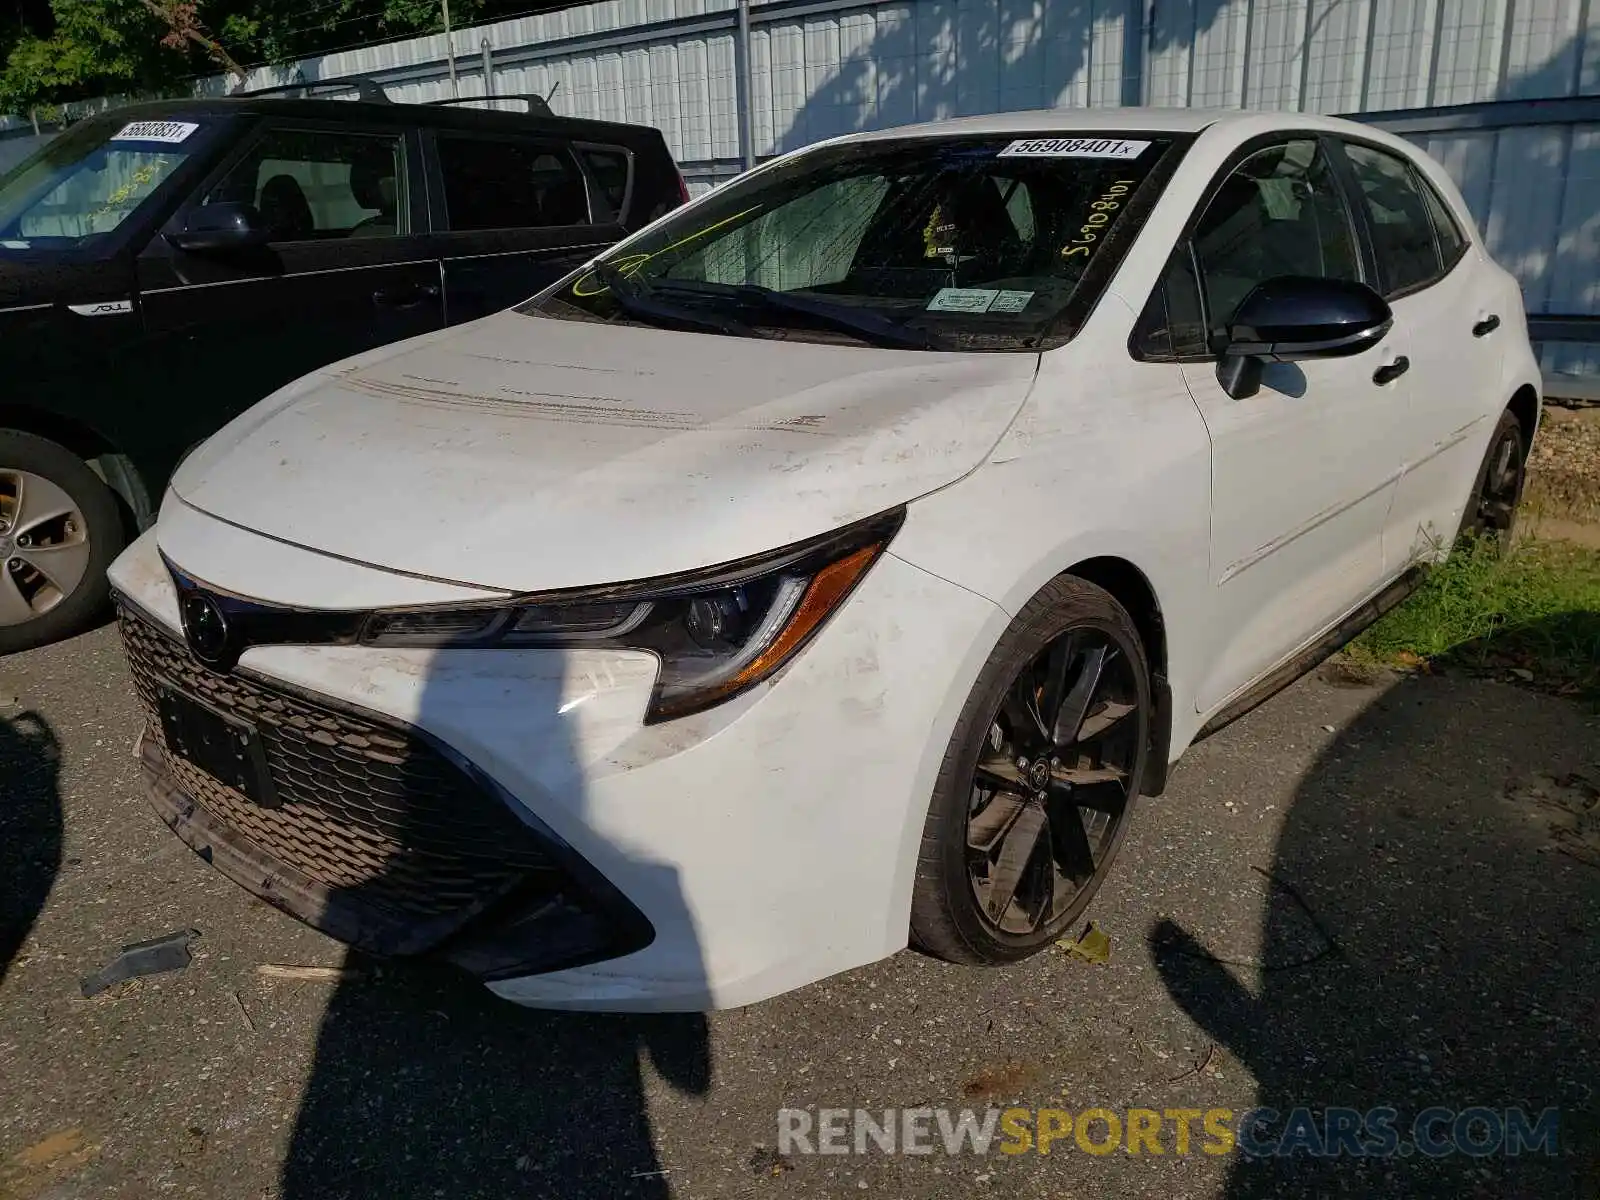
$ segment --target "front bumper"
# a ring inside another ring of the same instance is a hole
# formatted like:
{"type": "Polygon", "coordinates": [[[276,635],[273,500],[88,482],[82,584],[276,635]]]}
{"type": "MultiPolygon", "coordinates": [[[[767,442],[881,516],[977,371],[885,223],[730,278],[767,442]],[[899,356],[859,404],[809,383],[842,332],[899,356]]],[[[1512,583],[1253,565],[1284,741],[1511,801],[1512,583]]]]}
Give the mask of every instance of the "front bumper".
{"type": "MultiPolygon", "coordinates": [[[[253,892],[339,938],[389,953],[439,953],[479,972],[502,996],[531,1005],[572,1008],[692,1010],[746,1004],[895,952],[906,943],[912,880],[927,803],[958,711],[1007,619],[994,604],[887,554],[804,652],[774,680],[707,712],[649,727],[642,723],[656,668],[651,656],[612,650],[404,650],[358,646],[263,646],[247,651],[232,676],[220,676],[187,658],[161,672],[200,672],[179,688],[203,693],[241,680],[279,702],[385,729],[426,747],[471,786],[444,802],[430,794],[426,821],[414,815],[425,788],[403,788],[397,845],[363,851],[338,874],[295,859],[306,813],[277,810],[292,827],[270,838],[243,797],[206,799],[204,780],[181,778],[188,764],[159,752],[160,724],[153,720],[143,751],[156,807],[184,840],[253,892]],[[449,829],[452,820],[475,821],[484,871],[511,866],[520,883],[471,897],[423,937],[424,914],[398,920],[389,941],[371,942],[373,903],[424,909],[439,898],[436,878],[417,900],[389,895],[408,868],[407,838],[433,821],[449,829]],[[516,819],[503,827],[471,805],[486,797],[516,819]],[[513,970],[507,944],[525,957],[513,970]]],[[[118,596],[163,638],[177,638],[176,594],[156,550],[157,527],[128,550],[111,572],[118,596]]],[[[338,761],[309,768],[303,785],[336,808],[351,790],[338,761]]],[[[371,838],[370,821],[329,837],[334,862],[371,838]]],[[[321,556],[302,551],[298,586],[312,591],[321,556]]],[[[197,577],[222,584],[220,564],[177,560],[197,577]]],[[[384,573],[364,567],[366,590],[381,591],[384,573]]]]}
{"type": "Polygon", "coordinates": [[[289,690],[247,672],[222,674],[190,657],[183,643],[124,599],[118,618],[137,691],[150,719],[136,749],[152,805],[170,828],[210,864],[267,902],[357,949],[381,955],[426,955],[452,961],[489,980],[623,955],[648,943],[654,934],[641,914],[537,821],[507,801],[495,785],[443,747],[401,724],[289,690]],[[265,807],[172,751],[160,714],[162,690],[180,693],[256,731],[275,784],[274,805],[265,807]]]}

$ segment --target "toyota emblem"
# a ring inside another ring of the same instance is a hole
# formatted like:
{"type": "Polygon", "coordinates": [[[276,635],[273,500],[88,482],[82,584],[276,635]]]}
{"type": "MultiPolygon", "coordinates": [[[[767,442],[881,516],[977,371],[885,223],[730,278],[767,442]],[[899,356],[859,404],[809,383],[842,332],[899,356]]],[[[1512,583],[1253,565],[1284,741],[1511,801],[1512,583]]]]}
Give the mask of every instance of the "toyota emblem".
{"type": "Polygon", "coordinates": [[[202,592],[190,591],[182,597],[180,608],[181,620],[188,645],[197,658],[210,665],[222,665],[228,657],[230,630],[222,610],[212,597],[202,592]]]}

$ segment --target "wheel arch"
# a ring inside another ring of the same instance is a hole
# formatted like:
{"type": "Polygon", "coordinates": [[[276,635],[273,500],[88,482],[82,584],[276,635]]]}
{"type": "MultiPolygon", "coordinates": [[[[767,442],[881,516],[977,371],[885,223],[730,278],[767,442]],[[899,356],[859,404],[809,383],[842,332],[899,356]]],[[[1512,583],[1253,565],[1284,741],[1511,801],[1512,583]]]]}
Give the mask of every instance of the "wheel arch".
{"type": "Polygon", "coordinates": [[[1525,450],[1530,450],[1539,423],[1541,408],[1539,395],[1533,384],[1523,383],[1511,397],[1506,409],[1516,417],[1523,432],[1525,450]]]}
{"type": "Polygon", "coordinates": [[[1167,628],[1160,603],[1154,588],[1146,574],[1131,561],[1117,556],[1103,555],[1080,560],[1061,573],[1083,579],[1110,593],[1128,612],[1138,631],[1151,667],[1151,686],[1154,709],[1151,724],[1150,759],[1142,794],[1158,796],[1165,790],[1172,729],[1172,703],[1168,672],[1167,628]]]}
{"type": "Polygon", "coordinates": [[[154,515],[154,499],[146,481],[131,457],[91,426],[62,415],[24,405],[0,403],[0,427],[44,438],[62,446],[84,460],[102,480],[117,498],[130,541],[152,522],[154,515]]]}

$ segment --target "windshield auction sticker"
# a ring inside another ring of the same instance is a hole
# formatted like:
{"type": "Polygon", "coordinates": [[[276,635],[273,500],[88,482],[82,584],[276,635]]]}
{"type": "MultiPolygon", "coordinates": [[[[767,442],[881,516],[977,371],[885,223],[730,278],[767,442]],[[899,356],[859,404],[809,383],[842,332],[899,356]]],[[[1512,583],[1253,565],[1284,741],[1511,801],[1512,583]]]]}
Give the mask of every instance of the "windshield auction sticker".
{"type": "Polygon", "coordinates": [[[198,123],[171,121],[135,121],[127,124],[109,140],[116,141],[133,141],[156,142],[174,144],[183,142],[200,128],[198,123]]]}
{"type": "Polygon", "coordinates": [[[927,311],[940,311],[981,313],[986,312],[999,294],[998,290],[990,289],[958,288],[947,287],[940,289],[927,304],[927,311]]]}
{"type": "Polygon", "coordinates": [[[1035,295],[1032,291],[1024,291],[945,287],[935,294],[926,306],[928,311],[983,313],[989,312],[1014,313],[1022,311],[1035,295]]]}
{"type": "Polygon", "coordinates": [[[1151,143],[1146,140],[1074,138],[1058,139],[1042,138],[1014,141],[998,153],[997,157],[1027,157],[1084,158],[1125,160],[1137,158],[1151,143]]]}
{"type": "Polygon", "coordinates": [[[1030,291],[1008,290],[1000,290],[986,311],[993,313],[1017,313],[1023,311],[1036,293],[1030,291]]]}

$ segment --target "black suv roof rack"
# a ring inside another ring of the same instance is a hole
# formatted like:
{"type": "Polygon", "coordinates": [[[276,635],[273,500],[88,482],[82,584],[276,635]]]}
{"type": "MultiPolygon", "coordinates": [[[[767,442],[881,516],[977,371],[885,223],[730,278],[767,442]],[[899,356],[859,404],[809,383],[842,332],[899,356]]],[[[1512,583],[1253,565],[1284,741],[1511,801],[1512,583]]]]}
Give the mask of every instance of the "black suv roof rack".
{"type": "Polygon", "coordinates": [[[424,102],[430,106],[435,106],[480,103],[491,103],[503,100],[519,100],[527,103],[527,113],[543,116],[555,116],[546,97],[536,94],[512,93],[441,99],[424,102]]]}
{"type": "Polygon", "coordinates": [[[390,99],[380,82],[365,76],[352,76],[331,79],[304,81],[234,92],[233,97],[254,97],[297,92],[309,92],[313,90],[355,90],[362,101],[381,103],[391,103],[390,99]]]}

